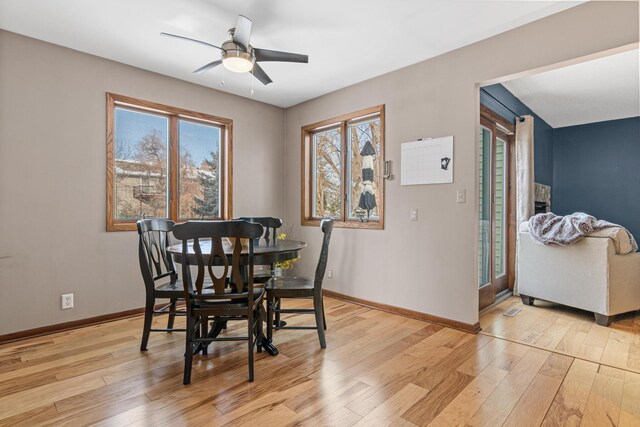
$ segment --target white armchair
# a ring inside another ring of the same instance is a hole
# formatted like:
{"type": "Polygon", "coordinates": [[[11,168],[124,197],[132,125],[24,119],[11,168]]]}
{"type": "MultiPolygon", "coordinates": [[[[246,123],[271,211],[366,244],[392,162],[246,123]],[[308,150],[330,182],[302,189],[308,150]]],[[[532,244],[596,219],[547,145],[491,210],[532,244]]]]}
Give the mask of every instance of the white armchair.
{"type": "Polygon", "coordinates": [[[602,230],[594,236],[589,236],[570,246],[544,246],[533,241],[527,232],[527,222],[520,225],[517,261],[517,275],[518,291],[524,304],[531,305],[536,298],[593,312],[597,323],[604,326],[609,326],[614,315],[640,309],[640,252],[632,254],[628,237],[624,230],[617,228],[602,230]]]}

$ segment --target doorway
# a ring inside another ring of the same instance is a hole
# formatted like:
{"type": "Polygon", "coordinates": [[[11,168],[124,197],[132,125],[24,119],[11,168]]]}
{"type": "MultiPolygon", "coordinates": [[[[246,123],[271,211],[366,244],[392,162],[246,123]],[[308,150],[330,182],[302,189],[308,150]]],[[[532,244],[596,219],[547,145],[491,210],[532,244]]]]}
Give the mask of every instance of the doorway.
{"type": "Polygon", "coordinates": [[[482,309],[496,302],[496,297],[513,289],[515,277],[515,200],[513,193],[515,178],[515,156],[514,142],[515,126],[486,107],[481,106],[479,145],[479,204],[479,257],[478,262],[479,308],[482,309]]]}

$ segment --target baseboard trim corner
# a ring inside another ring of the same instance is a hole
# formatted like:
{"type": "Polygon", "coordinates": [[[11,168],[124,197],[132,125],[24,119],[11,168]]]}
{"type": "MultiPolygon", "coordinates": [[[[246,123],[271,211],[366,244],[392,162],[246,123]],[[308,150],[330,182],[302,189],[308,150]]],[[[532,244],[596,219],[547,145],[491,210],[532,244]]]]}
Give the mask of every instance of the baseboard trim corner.
{"type": "Polygon", "coordinates": [[[479,322],[472,324],[457,321],[433,315],[412,310],[366,300],[324,289],[323,294],[328,297],[353,303],[363,306],[394,314],[419,320],[438,324],[467,332],[476,334],[481,330],[479,322]]]}

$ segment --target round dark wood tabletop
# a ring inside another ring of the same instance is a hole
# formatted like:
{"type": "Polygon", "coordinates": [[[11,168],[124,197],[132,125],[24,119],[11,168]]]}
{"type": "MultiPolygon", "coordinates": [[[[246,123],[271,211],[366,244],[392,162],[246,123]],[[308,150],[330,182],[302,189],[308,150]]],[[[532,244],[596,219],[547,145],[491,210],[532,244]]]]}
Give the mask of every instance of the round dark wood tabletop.
{"type": "MultiPolygon", "coordinates": [[[[262,265],[285,261],[291,259],[298,258],[301,250],[307,246],[305,242],[293,240],[277,240],[266,243],[262,238],[259,242],[254,244],[254,264],[258,265],[262,265]]],[[[178,243],[170,246],[167,251],[172,254],[176,262],[181,263],[182,257],[182,243],[178,243]]],[[[206,260],[211,250],[211,241],[202,239],[200,244],[203,255],[206,260]]],[[[191,242],[188,246],[189,263],[193,264],[197,263],[191,242]]],[[[227,242],[223,240],[223,244],[225,251],[229,256],[232,252],[232,246],[227,242]]]]}

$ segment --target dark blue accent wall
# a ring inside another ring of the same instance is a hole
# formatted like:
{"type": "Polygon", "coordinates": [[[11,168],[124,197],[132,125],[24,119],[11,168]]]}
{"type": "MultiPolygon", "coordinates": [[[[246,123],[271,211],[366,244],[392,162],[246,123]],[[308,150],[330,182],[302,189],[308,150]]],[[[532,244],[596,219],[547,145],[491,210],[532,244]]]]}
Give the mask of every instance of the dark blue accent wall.
{"type": "Polygon", "coordinates": [[[553,212],[559,215],[564,215],[579,211],[625,226],[636,238],[640,238],[640,117],[623,119],[554,129],[552,208],[553,212]]]}
{"type": "MultiPolygon", "coordinates": [[[[516,112],[520,115],[530,115],[534,117],[534,157],[535,163],[534,178],[535,182],[551,186],[554,178],[553,157],[553,128],[528,107],[518,99],[501,84],[497,84],[482,88],[495,97],[512,110],[516,112]]],[[[480,103],[510,121],[514,121],[514,115],[481,90],[480,93],[480,103]]]]}

